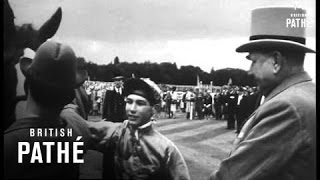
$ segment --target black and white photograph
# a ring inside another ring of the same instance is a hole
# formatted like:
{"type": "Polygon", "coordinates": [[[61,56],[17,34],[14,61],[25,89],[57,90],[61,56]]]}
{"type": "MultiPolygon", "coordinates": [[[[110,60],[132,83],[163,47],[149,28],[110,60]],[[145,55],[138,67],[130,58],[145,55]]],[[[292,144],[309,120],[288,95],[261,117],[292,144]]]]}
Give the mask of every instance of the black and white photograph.
{"type": "Polygon", "coordinates": [[[3,72],[4,77],[3,106],[3,135],[4,179],[57,179],[204,180],[317,180],[316,165],[317,144],[316,137],[316,5],[315,0],[161,0],[3,0],[3,51],[4,55],[3,72]]]}

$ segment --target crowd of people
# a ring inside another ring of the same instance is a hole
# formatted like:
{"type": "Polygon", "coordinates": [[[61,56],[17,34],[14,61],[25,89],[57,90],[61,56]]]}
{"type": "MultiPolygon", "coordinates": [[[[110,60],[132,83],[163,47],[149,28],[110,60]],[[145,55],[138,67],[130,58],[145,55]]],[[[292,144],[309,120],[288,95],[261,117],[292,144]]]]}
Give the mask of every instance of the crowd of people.
{"type": "Polygon", "coordinates": [[[101,115],[102,111],[102,105],[104,98],[106,90],[111,88],[112,85],[105,83],[107,82],[91,81],[85,81],[83,85],[89,98],[89,115],[95,115],[93,116],[101,115]]]}
{"type": "Polygon", "coordinates": [[[181,91],[182,94],[180,98],[177,97],[177,93],[175,93],[176,87],[169,88],[165,91],[163,93],[161,110],[166,114],[168,118],[174,117],[177,110],[181,112],[186,113],[186,118],[192,120],[198,119],[198,120],[215,118],[217,120],[228,120],[227,129],[235,129],[236,126],[236,132],[239,133],[243,123],[248,116],[260,105],[262,96],[259,92],[257,87],[250,87],[230,86],[221,88],[221,90],[217,92],[213,92],[209,89],[205,89],[197,87],[191,88],[181,91]]]}

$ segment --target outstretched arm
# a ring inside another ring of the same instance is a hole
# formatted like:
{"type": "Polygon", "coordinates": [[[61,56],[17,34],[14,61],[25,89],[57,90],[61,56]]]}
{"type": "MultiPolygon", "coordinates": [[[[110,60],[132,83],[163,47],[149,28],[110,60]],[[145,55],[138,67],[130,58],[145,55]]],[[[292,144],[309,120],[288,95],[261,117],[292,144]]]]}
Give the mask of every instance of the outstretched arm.
{"type": "Polygon", "coordinates": [[[111,140],[115,138],[118,130],[121,127],[122,123],[115,123],[101,120],[101,121],[96,122],[90,121],[86,121],[86,123],[89,129],[91,134],[91,138],[93,142],[93,146],[90,148],[97,150],[101,152],[104,152],[104,149],[109,146],[111,140]]]}
{"type": "Polygon", "coordinates": [[[63,119],[67,120],[69,123],[74,125],[74,127],[78,127],[81,132],[86,143],[86,149],[91,149],[101,151],[109,145],[109,141],[112,139],[116,138],[118,128],[120,128],[122,123],[115,123],[107,121],[102,120],[95,122],[91,120],[86,120],[81,117],[77,112],[75,107],[77,107],[76,105],[70,104],[64,108],[60,115],[63,119]]]}

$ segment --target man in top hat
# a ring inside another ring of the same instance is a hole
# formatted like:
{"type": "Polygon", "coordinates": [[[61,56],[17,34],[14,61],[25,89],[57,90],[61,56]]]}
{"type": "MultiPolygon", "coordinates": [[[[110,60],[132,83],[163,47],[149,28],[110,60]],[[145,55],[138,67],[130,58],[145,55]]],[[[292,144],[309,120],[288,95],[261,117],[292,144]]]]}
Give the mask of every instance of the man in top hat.
{"type": "Polygon", "coordinates": [[[27,97],[25,109],[25,113],[10,126],[4,133],[4,158],[5,178],[65,178],[79,178],[79,163],[74,163],[72,159],[73,150],[70,148],[68,152],[69,162],[63,161],[59,163],[57,152],[57,143],[68,143],[71,147],[73,142],[76,142],[78,137],[82,137],[80,141],[89,146],[90,136],[90,132],[82,118],[74,112],[74,117],[64,116],[59,115],[66,104],[70,103],[75,96],[75,89],[79,83],[77,81],[77,75],[76,67],[77,65],[75,53],[68,45],[62,44],[52,41],[45,41],[38,49],[33,59],[25,58],[20,58],[20,67],[23,74],[25,75],[27,83],[27,97]],[[20,142],[28,142],[29,148],[22,146],[22,152],[18,151],[20,142]],[[72,131],[72,133],[64,136],[60,134],[60,132],[72,131]],[[59,131],[58,134],[47,132],[48,128],[53,130],[51,132],[59,131]],[[35,145],[39,142],[39,146],[35,145]]]}
{"type": "Polygon", "coordinates": [[[155,130],[152,124],[151,119],[155,111],[154,106],[161,101],[160,93],[155,83],[143,79],[131,78],[124,82],[124,91],[126,106],[126,112],[128,119],[121,123],[114,123],[106,121],[94,122],[87,121],[87,123],[97,146],[96,148],[103,153],[108,148],[114,149],[114,161],[112,162],[114,165],[114,169],[108,169],[109,176],[103,178],[116,179],[150,179],[155,180],[159,179],[171,180],[169,179],[182,180],[186,180],[190,179],[187,167],[183,157],[176,146],[171,141],[155,130]]]}
{"type": "Polygon", "coordinates": [[[235,118],[237,107],[238,95],[234,89],[231,89],[227,95],[226,97],[227,107],[226,113],[227,115],[227,129],[234,129],[235,127],[235,118]]]}
{"type": "Polygon", "coordinates": [[[247,58],[252,62],[249,73],[255,77],[259,88],[265,97],[264,101],[251,115],[243,126],[234,143],[234,147],[230,154],[230,156],[222,161],[219,168],[211,174],[210,180],[243,179],[258,179],[287,180],[316,179],[316,104],[315,85],[309,76],[304,70],[303,66],[305,53],[315,53],[315,51],[305,46],[305,27],[291,28],[286,26],[287,19],[292,14],[306,14],[305,10],[298,8],[272,7],[274,8],[260,8],[252,11],[252,22],[250,42],[240,46],[235,50],[238,52],[249,52],[247,58]]]}
{"type": "MultiPolygon", "coordinates": [[[[122,76],[117,76],[112,79],[114,83],[112,84],[114,85],[112,90],[107,90],[103,99],[102,115],[102,119],[113,122],[122,122],[126,119],[125,106],[124,96],[122,90],[123,92],[123,83],[124,77],[122,76]]],[[[106,148],[103,155],[103,179],[110,179],[107,177],[111,174],[109,173],[111,169],[115,169],[113,163],[109,163],[114,161],[114,149],[110,148],[106,148]]]]}
{"type": "Polygon", "coordinates": [[[106,120],[106,121],[117,122],[122,122],[126,119],[125,112],[125,106],[124,97],[122,91],[123,82],[124,78],[123,76],[117,76],[112,79],[114,82],[114,86],[113,90],[108,90],[105,92],[105,96],[103,101],[102,118],[106,120]]]}

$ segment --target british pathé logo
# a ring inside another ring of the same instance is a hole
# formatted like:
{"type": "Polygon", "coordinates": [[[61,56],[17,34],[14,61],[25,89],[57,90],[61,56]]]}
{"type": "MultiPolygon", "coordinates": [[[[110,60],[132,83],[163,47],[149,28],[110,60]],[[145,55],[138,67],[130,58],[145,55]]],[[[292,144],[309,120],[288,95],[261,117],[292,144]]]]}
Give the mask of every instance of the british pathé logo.
{"type": "MultiPolygon", "coordinates": [[[[311,22],[307,20],[307,13],[302,13],[298,11],[294,12],[293,12],[288,16],[290,17],[286,18],[286,27],[289,28],[304,28],[309,27],[311,26],[311,22]]],[[[297,10],[297,8],[295,5],[295,10],[297,10]]]]}
{"type": "MultiPolygon", "coordinates": [[[[83,147],[85,142],[81,142],[82,136],[77,136],[73,142],[54,142],[18,142],[18,163],[30,162],[31,163],[50,163],[54,162],[61,163],[84,163],[82,146],[83,147]],[[58,158],[56,159],[52,159],[52,156],[58,158]],[[56,154],[52,155],[53,152],[56,152],[56,154]]],[[[70,137],[71,139],[73,133],[71,128],[30,128],[29,131],[30,138],[47,137],[59,138],[70,137]]]]}
{"type": "Polygon", "coordinates": [[[303,28],[310,27],[310,22],[306,20],[307,15],[304,13],[292,13],[291,15],[290,13],[290,18],[287,18],[286,21],[286,27],[289,28],[303,28]]]}

